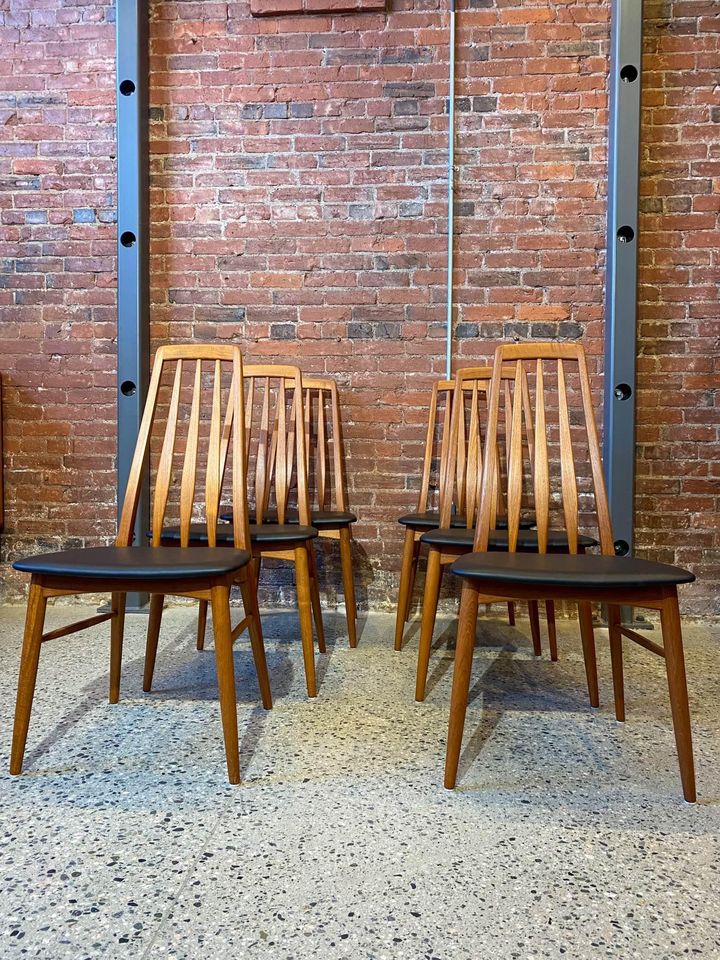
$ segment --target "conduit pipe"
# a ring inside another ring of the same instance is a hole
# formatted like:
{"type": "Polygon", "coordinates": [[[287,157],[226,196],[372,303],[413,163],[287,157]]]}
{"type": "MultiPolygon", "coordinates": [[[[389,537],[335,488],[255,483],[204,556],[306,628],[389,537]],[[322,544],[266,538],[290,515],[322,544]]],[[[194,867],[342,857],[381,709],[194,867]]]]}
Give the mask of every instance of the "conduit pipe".
{"type": "Polygon", "coordinates": [[[455,0],[450,0],[449,49],[448,129],[447,190],[447,285],[446,316],[446,378],[450,380],[452,371],[453,315],[453,252],[454,230],[454,181],[455,147],[455,0]]]}

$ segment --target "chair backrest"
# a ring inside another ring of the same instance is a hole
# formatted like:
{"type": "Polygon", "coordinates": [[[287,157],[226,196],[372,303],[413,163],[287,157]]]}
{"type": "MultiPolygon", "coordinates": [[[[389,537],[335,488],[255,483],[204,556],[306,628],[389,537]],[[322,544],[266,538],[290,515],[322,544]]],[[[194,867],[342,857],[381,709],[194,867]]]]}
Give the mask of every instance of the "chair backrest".
{"type": "Polygon", "coordinates": [[[447,457],[450,442],[452,407],[452,399],[455,383],[451,380],[439,380],[433,384],[429,408],[422,473],[416,511],[423,514],[431,508],[431,491],[440,487],[440,474],[447,457]],[[430,484],[434,473],[438,478],[435,484],[430,484]]]}
{"type": "MultiPolygon", "coordinates": [[[[453,385],[450,436],[441,465],[440,496],[440,527],[449,527],[453,513],[464,515],[467,529],[475,528],[479,512],[483,459],[483,450],[488,414],[488,400],[493,371],[493,366],[464,368],[457,372],[453,385]]],[[[495,474],[493,491],[495,510],[493,518],[506,512],[504,493],[509,450],[497,441],[494,465],[495,474]]],[[[525,438],[532,452],[533,432],[529,397],[526,380],[522,379],[518,411],[522,410],[526,429],[525,438]]],[[[502,386],[501,397],[506,411],[511,411],[514,403],[513,385],[516,373],[512,368],[501,370],[500,377],[502,386]]]]}
{"type": "Polygon", "coordinates": [[[270,364],[244,366],[245,392],[246,453],[248,467],[248,495],[251,516],[255,523],[263,523],[270,511],[276,511],[278,524],[287,523],[289,512],[296,508],[301,525],[310,525],[310,505],[307,480],[307,449],[304,429],[296,429],[296,424],[304,424],[303,393],[303,377],[297,366],[270,364]]]}
{"type": "Polygon", "coordinates": [[[209,546],[215,546],[220,500],[229,454],[232,462],[231,475],[235,547],[245,549],[249,546],[248,514],[246,496],[245,423],[243,401],[243,367],[240,347],[228,345],[181,345],[160,347],[156,354],[137,442],[129,474],[116,542],[117,546],[130,546],[144,472],[151,469],[155,432],[162,433],[151,501],[152,546],[159,546],[170,501],[170,493],[176,491],[175,477],[180,477],[178,506],[182,547],[188,545],[196,506],[203,507],[209,546]],[[198,477],[204,467],[204,493],[197,497],[198,477]],[[181,470],[176,470],[176,458],[181,459],[181,470]],[[158,428],[164,417],[164,432],[158,428]],[[166,386],[170,393],[166,405],[166,386]],[[207,417],[208,397],[210,410],[207,417]]]}
{"type": "Polygon", "coordinates": [[[602,554],[614,554],[612,531],[585,352],[580,344],[539,343],[535,344],[503,344],[496,349],[489,400],[489,410],[482,484],[480,515],[476,531],[475,550],[486,551],[490,531],[495,525],[493,487],[497,470],[498,438],[503,418],[507,445],[507,514],[509,550],[515,550],[518,537],[524,468],[523,426],[518,403],[501,412],[501,398],[506,369],[511,363],[514,373],[511,391],[515,397],[527,383],[534,408],[534,448],[530,453],[539,552],[546,552],[551,511],[561,508],[570,553],[577,553],[579,516],[591,518],[597,528],[602,554]]]}
{"type": "Polygon", "coordinates": [[[348,511],[348,502],[340,410],[339,395],[335,381],[330,378],[303,375],[305,436],[307,463],[307,478],[311,507],[321,512],[331,510],[348,511]]]}

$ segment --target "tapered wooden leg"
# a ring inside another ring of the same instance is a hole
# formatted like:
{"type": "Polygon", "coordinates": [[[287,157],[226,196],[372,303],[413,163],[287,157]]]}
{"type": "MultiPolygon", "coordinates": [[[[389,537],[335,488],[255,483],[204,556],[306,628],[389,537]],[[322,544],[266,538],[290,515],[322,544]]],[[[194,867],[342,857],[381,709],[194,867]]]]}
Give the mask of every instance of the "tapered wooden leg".
{"type": "Polygon", "coordinates": [[[211,598],[215,655],[221,713],[229,783],[239,785],[240,775],[237,709],[229,601],[230,591],[227,586],[212,587],[211,598]]]}
{"type": "Polygon", "coordinates": [[[508,622],[510,626],[515,626],[516,621],[515,614],[515,605],[513,601],[507,601],[508,618],[508,622]]]}
{"type": "Polygon", "coordinates": [[[357,613],[353,573],[351,541],[350,531],[346,528],[339,530],[340,555],[347,623],[349,644],[354,649],[357,645],[356,625],[357,613]]]}
{"type": "Polygon", "coordinates": [[[557,638],[556,629],[555,612],[554,601],[548,598],[545,603],[547,622],[548,637],[551,657],[551,661],[557,662],[558,658],[557,638]]]}
{"type": "Polygon", "coordinates": [[[308,568],[310,573],[311,603],[318,641],[318,646],[319,652],[326,653],[326,648],[322,615],[319,591],[319,585],[316,558],[313,544],[311,542],[307,544],[308,564],[308,568]]]}
{"type": "Polygon", "coordinates": [[[198,607],[197,632],[196,647],[198,651],[202,651],[204,648],[207,620],[208,601],[200,600],[198,607]]]}
{"type": "Polygon", "coordinates": [[[439,551],[431,547],[428,553],[422,615],[420,639],[419,644],[415,700],[421,702],[425,699],[427,675],[438,603],[442,574],[441,555],[439,551]]]}
{"type": "Polygon", "coordinates": [[[684,799],[693,804],[696,800],[696,789],[691,729],[680,618],[677,597],[676,595],[664,601],[661,611],[661,620],[669,693],[684,799]]]}
{"type": "Polygon", "coordinates": [[[297,595],[304,663],[308,696],[313,697],[317,696],[312,625],[311,602],[311,590],[306,547],[302,546],[294,550],[297,595]]]}
{"type": "Polygon", "coordinates": [[[409,586],[407,593],[407,601],[404,613],[404,619],[405,623],[409,622],[411,611],[412,601],[417,575],[417,570],[421,549],[421,542],[414,539],[413,546],[413,555],[410,573],[409,586]]]}
{"type": "Polygon", "coordinates": [[[621,618],[620,613],[620,607],[609,605],[607,609],[608,619],[609,643],[610,647],[614,697],[616,719],[624,722],[625,716],[624,677],[623,662],[622,635],[620,631],[621,618]]]}
{"type": "Polygon", "coordinates": [[[113,617],[111,621],[110,679],[109,684],[109,702],[113,704],[118,703],[119,699],[124,628],[126,599],[126,593],[113,592],[111,600],[113,617]]]}
{"type": "Polygon", "coordinates": [[[588,691],[591,706],[599,707],[599,694],[594,633],[592,619],[592,608],[589,602],[582,601],[578,603],[578,612],[582,643],[588,691]]]}
{"type": "Polygon", "coordinates": [[[542,650],[540,632],[539,611],[537,601],[532,600],[528,602],[528,609],[530,624],[533,649],[535,656],[541,656],[542,650]]]}
{"type": "Polygon", "coordinates": [[[413,531],[407,529],[405,535],[399,583],[399,590],[396,617],[394,648],[397,651],[401,650],[407,609],[409,610],[411,577],[415,542],[413,531]]]}
{"type": "Polygon", "coordinates": [[[161,594],[152,594],[150,598],[150,605],[146,645],[143,684],[143,692],[151,692],[155,664],[165,597],[161,594]]]}
{"type": "Polygon", "coordinates": [[[446,788],[451,789],[455,787],[459,762],[468,698],[476,631],[479,593],[475,587],[465,581],[462,588],[458,625],[457,642],[453,676],[444,782],[446,788]]]}
{"type": "Polygon", "coordinates": [[[267,709],[272,708],[272,698],[264,645],[261,622],[257,598],[257,588],[251,563],[249,564],[240,581],[240,587],[244,607],[245,615],[250,618],[249,631],[251,646],[256,669],[263,706],[267,709]]]}
{"type": "Polygon", "coordinates": [[[21,772],[36,682],[46,605],[46,599],[40,586],[31,582],[29,593],[18,682],[10,766],[10,774],[17,775],[21,772]]]}

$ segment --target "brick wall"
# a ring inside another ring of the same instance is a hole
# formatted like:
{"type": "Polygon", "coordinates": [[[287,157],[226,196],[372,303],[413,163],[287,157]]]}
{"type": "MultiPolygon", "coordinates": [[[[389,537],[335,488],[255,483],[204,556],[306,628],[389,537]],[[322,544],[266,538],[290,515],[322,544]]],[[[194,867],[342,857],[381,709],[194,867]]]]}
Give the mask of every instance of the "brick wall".
{"type": "MultiPolygon", "coordinates": [[[[365,598],[376,605],[393,601],[400,538],[395,517],[413,504],[428,384],[444,370],[447,15],[433,2],[397,2],[385,13],[252,18],[249,3],[161,2],[152,6],[152,341],[235,338],[246,344],[249,357],[299,361],[305,370],[333,373],[341,385],[352,504],[358,512],[358,558],[365,598]]],[[[4,97],[0,134],[13,153],[2,152],[2,300],[6,391],[7,551],[39,538],[88,537],[110,533],[113,504],[113,84],[111,7],[44,2],[11,3],[0,37],[15,45],[0,69],[4,97]]],[[[473,0],[459,4],[456,300],[459,359],[467,363],[488,355],[498,337],[582,338],[592,355],[602,354],[608,4],[473,0]]],[[[717,64],[720,60],[720,19],[710,0],[646,1],[639,421],[638,543],[649,555],[689,563],[702,579],[685,593],[685,610],[698,615],[717,613],[718,488],[716,392],[719,191],[717,64]]]]}

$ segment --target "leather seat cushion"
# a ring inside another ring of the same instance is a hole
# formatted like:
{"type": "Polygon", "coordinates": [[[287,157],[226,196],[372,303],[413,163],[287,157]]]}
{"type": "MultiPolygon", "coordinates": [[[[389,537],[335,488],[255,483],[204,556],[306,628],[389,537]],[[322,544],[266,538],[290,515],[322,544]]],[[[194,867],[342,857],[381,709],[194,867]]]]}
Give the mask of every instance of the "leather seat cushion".
{"type": "Polygon", "coordinates": [[[451,569],[454,574],[477,582],[499,580],[509,583],[538,586],[542,596],[542,585],[617,589],[675,585],[695,581],[695,576],[687,570],[667,564],[631,557],[588,555],[513,553],[469,553],[454,562],[451,569]]]}
{"type": "MultiPolygon", "coordinates": [[[[349,511],[314,511],[311,515],[311,525],[319,531],[326,529],[336,529],[348,526],[357,521],[357,516],[349,511]]],[[[232,510],[221,514],[219,519],[231,523],[233,518],[232,510]]],[[[277,515],[271,513],[266,516],[265,524],[277,524],[277,515]]],[[[299,525],[299,518],[295,515],[286,517],[287,525],[299,525]]]]}
{"type": "MultiPolygon", "coordinates": [[[[293,541],[304,541],[317,537],[317,530],[313,527],[302,527],[298,525],[288,524],[283,525],[275,524],[254,525],[249,525],[251,543],[264,544],[293,541]]],[[[217,525],[216,540],[218,546],[232,546],[234,541],[233,527],[230,523],[217,525]]],[[[207,544],[207,529],[205,523],[192,523],[190,527],[190,541],[193,546],[200,544],[207,544]]],[[[180,527],[169,527],[163,529],[162,536],[163,542],[180,542],[180,527]]]]}
{"type": "Polygon", "coordinates": [[[191,578],[229,574],[244,567],[251,559],[250,552],[242,550],[195,547],[184,551],[175,547],[120,547],[105,547],[83,548],[33,556],[14,562],[13,568],[28,573],[85,578],[152,579],[191,578]]]}
{"type": "MultiPolygon", "coordinates": [[[[429,546],[472,549],[475,534],[474,530],[452,528],[448,529],[437,528],[423,534],[420,541],[429,546]]],[[[537,551],[538,547],[537,530],[520,530],[518,537],[517,550],[522,551],[537,551]]],[[[550,530],[548,534],[548,551],[567,551],[568,545],[566,531],[550,530]]],[[[508,551],[508,534],[506,530],[496,530],[490,532],[489,543],[489,550],[508,551]]],[[[597,542],[594,538],[583,535],[578,535],[578,546],[585,549],[597,546],[597,542]]]]}
{"type": "MultiPolygon", "coordinates": [[[[421,513],[417,512],[405,515],[399,518],[398,522],[409,529],[418,530],[430,530],[439,526],[439,511],[428,511],[421,513]]],[[[520,518],[520,529],[529,529],[535,526],[536,520],[533,514],[528,513],[520,518]]],[[[466,519],[464,515],[456,514],[451,517],[451,528],[466,528],[466,519]]],[[[507,518],[503,516],[496,516],[496,523],[497,529],[507,529],[507,518]]]]}

